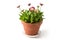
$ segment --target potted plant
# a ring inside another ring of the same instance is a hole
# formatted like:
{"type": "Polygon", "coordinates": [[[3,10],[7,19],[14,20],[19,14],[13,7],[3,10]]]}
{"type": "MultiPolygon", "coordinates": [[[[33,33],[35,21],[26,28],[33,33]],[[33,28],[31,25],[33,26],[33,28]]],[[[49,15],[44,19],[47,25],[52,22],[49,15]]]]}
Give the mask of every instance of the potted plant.
{"type": "MultiPolygon", "coordinates": [[[[41,6],[42,6],[44,5],[40,3],[39,7],[38,5],[37,8],[33,7],[30,7],[27,11],[26,9],[22,10],[21,11],[19,15],[20,17],[19,18],[21,21],[24,27],[25,33],[28,35],[34,35],[38,34],[39,29],[43,21],[43,16],[44,16],[42,11],[41,13],[41,6]]],[[[32,4],[30,3],[27,5],[30,6],[32,4]]],[[[20,8],[20,4],[19,6],[16,8],[20,8]]]]}

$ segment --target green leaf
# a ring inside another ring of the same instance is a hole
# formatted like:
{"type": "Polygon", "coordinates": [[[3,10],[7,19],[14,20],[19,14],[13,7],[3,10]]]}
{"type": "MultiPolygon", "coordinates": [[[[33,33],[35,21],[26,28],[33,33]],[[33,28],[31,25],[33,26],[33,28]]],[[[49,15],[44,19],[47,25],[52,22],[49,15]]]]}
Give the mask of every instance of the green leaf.
{"type": "Polygon", "coordinates": [[[35,23],[43,20],[43,16],[45,15],[42,14],[44,13],[39,10],[38,9],[38,13],[37,13],[33,11],[31,12],[30,10],[26,10],[23,12],[19,12],[22,13],[18,15],[20,16],[19,19],[21,20],[28,23],[35,23]]]}

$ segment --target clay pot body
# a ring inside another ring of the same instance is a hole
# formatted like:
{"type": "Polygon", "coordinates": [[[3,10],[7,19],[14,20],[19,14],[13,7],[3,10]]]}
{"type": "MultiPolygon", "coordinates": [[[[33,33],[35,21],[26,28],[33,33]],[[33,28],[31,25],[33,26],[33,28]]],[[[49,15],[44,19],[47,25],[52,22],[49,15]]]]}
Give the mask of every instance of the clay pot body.
{"type": "Polygon", "coordinates": [[[23,27],[24,25],[25,34],[30,35],[37,35],[40,27],[42,23],[42,21],[40,22],[30,24],[32,23],[26,23],[22,21],[23,27]]]}

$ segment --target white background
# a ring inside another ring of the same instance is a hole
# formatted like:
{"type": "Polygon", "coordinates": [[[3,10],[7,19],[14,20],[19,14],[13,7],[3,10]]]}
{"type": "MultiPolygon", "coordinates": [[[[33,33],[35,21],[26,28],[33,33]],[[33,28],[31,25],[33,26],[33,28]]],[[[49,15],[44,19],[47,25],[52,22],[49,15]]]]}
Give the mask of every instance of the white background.
{"type": "Polygon", "coordinates": [[[0,40],[60,40],[60,0],[0,0],[0,40]],[[23,32],[23,30],[24,32],[23,27],[19,19],[19,14],[18,16],[19,12],[19,9],[15,8],[19,5],[21,5],[25,8],[27,3],[33,3],[31,4],[36,5],[41,2],[45,5],[42,7],[42,11],[44,11],[44,13],[45,17],[44,15],[45,18],[42,25],[41,26],[40,30],[41,32],[40,36],[36,38],[30,38],[26,36],[25,35],[23,32]]]}

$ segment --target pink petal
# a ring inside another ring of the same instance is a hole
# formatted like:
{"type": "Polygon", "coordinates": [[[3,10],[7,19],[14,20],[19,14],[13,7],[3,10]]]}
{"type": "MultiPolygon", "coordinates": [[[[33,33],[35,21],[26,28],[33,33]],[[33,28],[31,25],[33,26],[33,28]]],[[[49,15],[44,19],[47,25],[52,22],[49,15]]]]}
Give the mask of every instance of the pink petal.
{"type": "Polygon", "coordinates": [[[20,5],[18,5],[17,8],[20,8],[20,5]]]}
{"type": "Polygon", "coordinates": [[[27,5],[30,6],[32,4],[30,3],[27,5]]]}
{"type": "Polygon", "coordinates": [[[44,4],[40,3],[41,6],[44,6],[42,5],[44,4]]]}
{"type": "Polygon", "coordinates": [[[35,9],[35,7],[30,7],[29,9],[30,11],[34,11],[35,9]]]}

